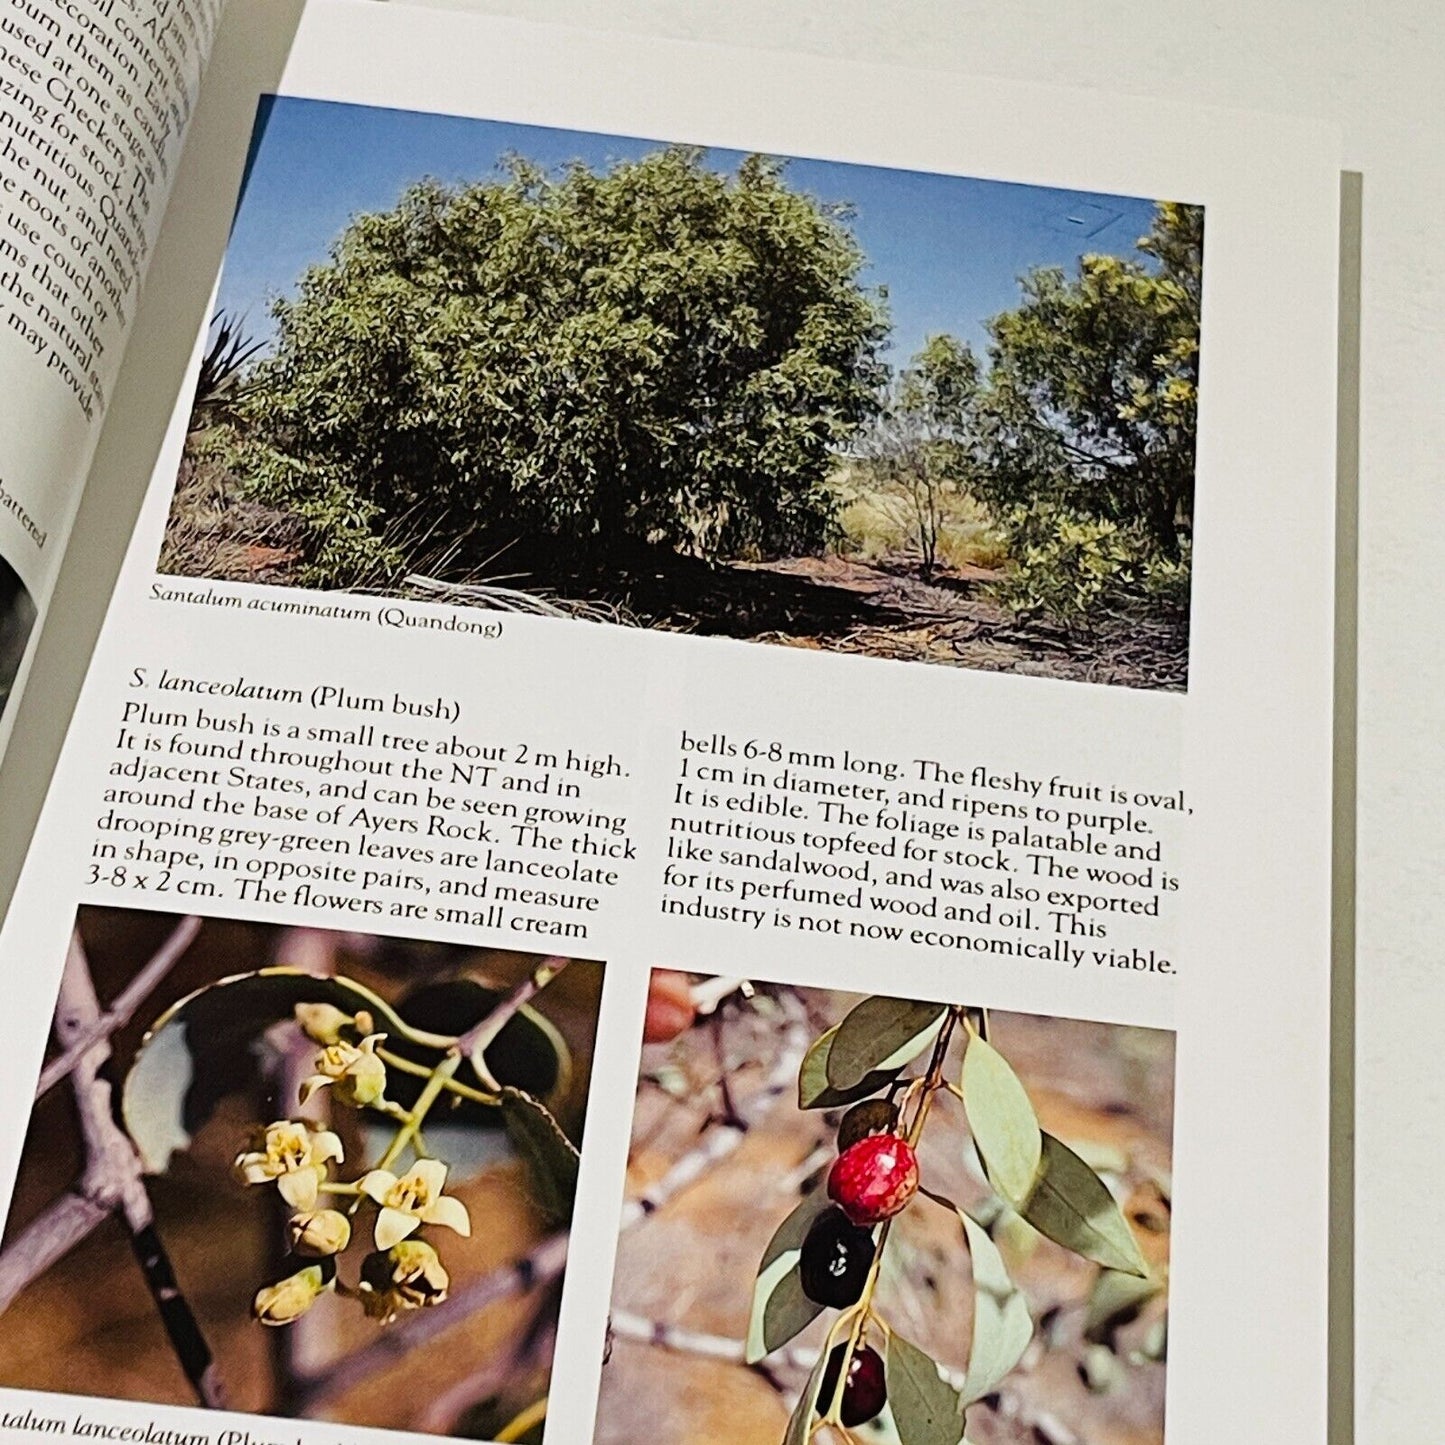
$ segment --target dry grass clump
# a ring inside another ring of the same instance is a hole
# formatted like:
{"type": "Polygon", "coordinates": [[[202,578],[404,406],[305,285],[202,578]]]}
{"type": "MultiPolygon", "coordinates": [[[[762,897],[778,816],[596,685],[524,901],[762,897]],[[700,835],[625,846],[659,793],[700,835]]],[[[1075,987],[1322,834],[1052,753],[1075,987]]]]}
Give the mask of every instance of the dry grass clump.
{"type": "Polygon", "coordinates": [[[300,555],[302,528],[298,519],[247,498],[227,463],[223,427],[193,433],[187,438],[158,565],[162,573],[231,581],[288,583],[291,579],[300,555]]]}
{"type": "MultiPolygon", "coordinates": [[[[919,556],[917,503],[902,484],[876,479],[866,467],[851,463],[840,469],[833,484],[843,504],[837,517],[842,536],[836,546],[842,556],[870,563],[919,556]]],[[[966,492],[948,490],[935,499],[939,517],[936,555],[940,564],[952,568],[975,567],[993,569],[1004,565],[1009,555],[1004,536],[983,504],[966,492]]]]}

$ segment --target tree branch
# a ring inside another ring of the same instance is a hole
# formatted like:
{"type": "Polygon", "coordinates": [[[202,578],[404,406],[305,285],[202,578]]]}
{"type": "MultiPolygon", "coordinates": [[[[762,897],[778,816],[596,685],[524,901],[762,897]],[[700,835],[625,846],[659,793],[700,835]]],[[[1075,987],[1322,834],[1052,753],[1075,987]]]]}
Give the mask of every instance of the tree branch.
{"type": "Polygon", "coordinates": [[[546,1237],[520,1260],[500,1268],[451,1295],[443,1305],[405,1315],[371,1343],[346,1355],[328,1372],[298,1386],[299,1414],[312,1415],[338,1396],[369,1379],[373,1373],[399,1361],[470,1316],[502,1300],[522,1293],[561,1274],[566,1264],[569,1238],[565,1232],[546,1237]]]}
{"type": "MultiPolygon", "coordinates": [[[[105,1024],[78,931],[73,931],[62,976],[53,1026],[64,1059],[75,1058],[69,1069],[86,1159],[77,1191],[62,1197],[0,1256],[0,1274],[10,1291],[4,1303],[92,1231],[107,1214],[119,1216],[130,1234],[132,1248],[179,1363],[202,1405],[218,1407],[224,1402],[209,1348],[179,1286],[156,1228],[139,1156],[112,1114],[112,1087],[106,1071],[111,1055],[105,1024]]],[[[194,935],[193,929],[180,947],[163,949],[146,967],[155,974],[145,990],[136,989],[133,979],[128,1007],[132,1011],[165,970],[156,968],[158,959],[167,954],[167,969],[194,935]]],[[[179,928],[167,945],[176,943],[179,928]]]]}
{"type": "Polygon", "coordinates": [[[73,1190],[61,1195],[17,1235],[0,1255],[0,1314],[7,1309],[22,1289],[41,1275],[110,1217],[110,1211],[73,1190]]]}
{"type": "Polygon", "coordinates": [[[139,1006],[159,984],[190,946],[201,926],[201,918],[191,916],[182,920],[147,963],[141,967],[104,1013],[97,1013],[93,1022],[75,1035],[58,1056],[50,1061],[41,1072],[35,1095],[38,1100],[70,1073],[90,1047],[103,1039],[107,1039],[130,1020],[139,1006]]]}
{"type": "Polygon", "coordinates": [[[792,1090],[808,1041],[803,1019],[796,1015],[789,1018],[770,1072],[764,1084],[750,1102],[749,1117],[737,1120],[716,1120],[692,1151],[677,1160],[662,1178],[636,1198],[625,1202],[620,1228],[628,1229],[659,1209],[732,1153],[741,1143],[749,1129],[758,1122],[777,1100],[792,1090]]]}
{"type": "Polygon", "coordinates": [[[485,1052],[520,1009],[558,976],[572,961],[567,958],[551,956],[543,959],[526,979],[504,998],[481,1020],[457,1040],[456,1049],[472,1062],[474,1069],[487,1087],[500,1092],[500,1086],[485,1067],[485,1052]]]}

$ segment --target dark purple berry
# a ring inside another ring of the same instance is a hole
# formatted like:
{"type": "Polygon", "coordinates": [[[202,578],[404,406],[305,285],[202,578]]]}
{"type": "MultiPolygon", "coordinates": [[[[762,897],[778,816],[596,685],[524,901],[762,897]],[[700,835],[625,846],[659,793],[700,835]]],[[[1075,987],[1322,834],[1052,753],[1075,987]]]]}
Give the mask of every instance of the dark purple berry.
{"type": "MultiPolygon", "coordinates": [[[[839,1418],[844,1427],[851,1428],[864,1424],[881,1413],[886,1402],[885,1365],[880,1355],[869,1346],[861,1345],[854,1352],[844,1387],[839,1418]]],[[[825,1415],[831,1406],[847,1346],[841,1343],[833,1351],[826,1366],[816,1406],[819,1415],[825,1415]]]]}
{"type": "Polygon", "coordinates": [[[853,1224],[841,1208],[834,1205],[818,1216],[808,1231],[801,1248],[800,1279],[804,1294],[815,1303],[833,1308],[843,1308],[853,1305],[861,1296],[874,1255],[874,1242],[871,1230],[853,1224]]]}

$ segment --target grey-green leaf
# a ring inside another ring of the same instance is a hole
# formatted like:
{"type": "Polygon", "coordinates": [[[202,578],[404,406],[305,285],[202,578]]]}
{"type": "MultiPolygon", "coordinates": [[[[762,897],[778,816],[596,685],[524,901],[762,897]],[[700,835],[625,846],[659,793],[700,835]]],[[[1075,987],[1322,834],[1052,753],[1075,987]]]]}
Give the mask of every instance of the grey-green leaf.
{"type": "Polygon", "coordinates": [[[965,1107],[975,1143],[991,1183],[1016,1209],[1034,1185],[1042,1154],[1042,1138],[1036,1114],[1022,1083],[1002,1055],[980,1036],[971,1037],[964,1058],[962,1081],[965,1107]]]}
{"type": "Polygon", "coordinates": [[[531,1095],[516,1088],[504,1087],[502,1091],[502,1113],[508,1134],[514,1146],[527,1165],[533,1181],[538,1203],[548,1216],[559,1222],[570,1221],[574,1204],[580,1158],[578,1151],[547,1108],[531,1095]]]}
{"type": "Polygon", "coordinates": [[[803,1295],[798,1267],[802,1242],[816,1217],[830,1206],[825,1191],[819,1189],[806,1196],[781,1223],[764,1250],[754,1288],[745,1352],[748,1364],[755,1363],[788,1341],[821,1313],[821,1308],[803,1295]]]}
{"type": "Polygon", "coordinates": [[[965,1405],[990,1394],[1018,1363],[1032,1338],[1033,1326],[1026,1299],[1012,1282],[1002,1256],[986,1229],[961,1210],[959,1213],[972,1259],[974,1291],[974,1321],[964,1396],[965,1405]]]}
{"type": "Polygon", "coordinates": [[[121,1093],[122,1116],[148,1173],[164,1172],[174,1152],[183,1151],[226,1094],[253,1089],[257,1077],[256,1044],[267,1028],[290,1017],[297,1002],[330,1003],[351,1014],[366,1009],[382,1032],[402,1028],[402,1021],[379,996],[343,977],[316,977],[297,969],[277,968],[223,978],[188,995],[163,1012],[148,1031],[125,1078],[121,1093]]]}
{"type": "Polygon", "coordinates": [[[895,1332],[889,1339],[885,1367],[888,1398],[899,1438],[906,1445],[959,1445],[964,1431],[964,1402],[959,1393],[943,1379],[934,1360],[895,1332]]]}
{"type": "Polygon", "coordinates": [[[764,1251],[759,1267],[759,1275],[781,1255],[791,1250],[799,1250],[814,1221],[831,1206],[825,1190],[818,1188],[809,1193],[785,1218],[775,1231],[764,1251]]]}
{"type": "Polygon", "coordinates": [[[1024,1219],[1049,1238],[1080,1255],[1112,1269],[1136,1276],[1147,1276],[1147,1267],[1125,1218],[1100,1177],[1072,1151],[1048,1133],[1042,1135],[1041,1164],[1034,1185],[1016,1207],[1024,1219]]]}
{"type": "Polygon", "coordinates": [[[1115,1329],[1130,1322],[1146,1302],[1162,1290],[1162,1282],[1153,1276],[1140,1276],[1105,1268],[1100,1273],[1090,1294],[1084,1324],[1084,1336],[1092,1342],[1104,1343],[1115,1329]]]}
{"type": "Polygon", "coordinates": [[[763,1327],[764,1354],[770,1353],[790,1341],[818,1317],[823,1307],[809,1299],[803,1291],[796,1261],[793,1268],[783,1275],[767,1300],[764,1310],[763,1327]]]}
{"type": "Polygon", "coordinates": [[[746,1363],[754,1364],[798,1334],[821,1313],[822,1309],[803,1294],[799,1272],[800,1250],[790,1249],[773,1260],[762,1270],[755,1282],[745,1349],[746,1363]]]}
{"type": "Polygon", "coordinates": [[[827,1364],[828,1352],[822,1350],[812,1369],[788,1424],[782,1445],[808,1445],[813,1418],[817,1411],[818,1398],[827,1364]]]}
{"type": "Polygon", "coordinates": [[[840,1021],[825,1066],[828,1083],[835,1089],[851,1089],[862,1083],[871,1072],[901,1069],[931,1044],[947,1012],[947,1006],[874,996],[861,1001],[840,1021]]]}
{"type": "Polygon", "coordinates": [[[816,1039],[806,1053],[799,1072],[799,1108],[806,1110],[829,1109],[843,1107],[879,1092],[893,1082],[897,1075],[897,1070],[873,1072],[851,1089],[837,1089],[830,1085],[827,1072],[830,1053],[838,1032],[837,1025],[816,1039]]]}

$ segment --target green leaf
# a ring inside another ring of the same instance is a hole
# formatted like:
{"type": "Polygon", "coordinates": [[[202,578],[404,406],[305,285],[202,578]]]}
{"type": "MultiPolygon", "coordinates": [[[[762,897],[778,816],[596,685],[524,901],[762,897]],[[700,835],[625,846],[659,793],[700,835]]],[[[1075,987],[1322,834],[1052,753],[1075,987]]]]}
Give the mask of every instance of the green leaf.
{"type": "Polygon", "coordinates": [[[747,1363],[753,1364],[795,1336],[821,1312],[821,1307],[808,1300],[802,1292],[798,1268],[802,1244],[814,1220],[831,1205],[824,1190],[818,1188],[803,1199],[779,1226],[764,1250],[754,1288],[746,1346],[747,1363]]]}
{"type": "Polygon", "coordinates": [[[802,1290],[799,1270],[800,1250],[790,1249],[769,1263],[758,1276],[755,1283],[745,1348],[745,1361],[754,1364],[798,1334],[821,1313],[822,1307],[807,1299],[802,1290]]]}
{"type": "Polygon", "coordinates": [[[1093,1342],[1105,1342],[1113,1330],[1130,1322],[1146,1302],[1162,1291],[1163,1283],[1153,1275],[1143,1277],[1110,1269],[1103,1269],[1099,1273],[1089,1297],[1084,1326],[1085,1338],[1093,1342]]]}
{"type": "Polygon", "coordinates": [[[825,1190],[818,1187],[804,1197],[778,1226],[765,1249],[759,1267],[759,1275],[781,1255],[791,1250],[799,1250],[814,1221],[832,1205],[825,1190]]]}
{"type": "Polygon", "coordinates": [[[1001,1254],[986,1230],[960,1209],[959,1214],[971,1255],[974,1290],[974,1321],[963,1401],[966,1405],[991,1393],[1018,1363],[1032,1338],[1033,1324],[1025,1298],[1012,1282],[1001,1254]]]}
{"type": "Polygon", "coordinates": [[[570,1222],[575,1198],[580,1156],[576,1148],[544,1105],[524,1091],[508,1086],[503,1088],[501,1110],[508,1134],[519,1154],[527,1164],[535,1186],[538,1203],[549,1217],[560,1222],[570,1222]]]}
{"type": "Polygon", "coordinates": [[[1003,1056],[980,1036],[971,1037],[964,1056],[962,1083],[965,1107],[974,1140],[991,1183],[1016,1209],[1035,1183],[1042,1152],[1041,1132],[1034,1109],[1021,1082],[1003,1056]]]}
{"type": "Polygon", "coordinates": [[[799,1108],[806,1110],[829,1109],[843,1107],[879,1092],[895,1080],[898,1070],[873,1072],[853,1088],[839,1089],[830,1086],[827,1073],[829,1055],[838,1032],[836,1026],[816,1039],[805,1055],[799,1071],[799,1108]]]}
{"type": "Polygon", "coordinates": [[[812,1422],[817,1410],[818,1398],[830,1351],[822,1350],[812,1368],[799,1399],[789,1420],[782,1445],[807,1445],[810,1439],[812,1422]]]}
{"type": "Polygon", "coordinates": [[[898,1435],[904,1445],[959,1445],[964,1429],[964,1402],[959,1393],[943,1379],[935,1360],[895,1332],[889,1339],[885,1364],[885,1372],[888,1398],[898,1435]]]}
{"type": "Polygon", "coordinates": [[[808,1298],[803,1291],[796,1259],[791,1269],[785,1272],[766,1300],[762,1329],[762,1339],[765,1353],[770,1353],[794,1338],[822,1313],[823,1307],[808,1298]]]}
{"type": "Polygon", "coordinates": [[[1072,1151],[1048,1133],[1042,1135],[1042,1158],[1037,1178],[1027,1196],[1015,1206],[1025,1220],[1049,1238],[1080,1255],[1105,1266],[1135,1276],[1147,1276],[1147,1267],[1125,1218],[1100,1177],[1072,1151]]]}
{"type": "Polygon", "coordinates": [[[839,1024],[826,1061],[827,1082],[835,1089],[846,1090],[855,1088],[874,1072],[898,1071],[931,1045],[948,1012],[947,1005],[914,1002],[877,996],[861,1000],[839,1024]]]}
{"type": "Polygon", "coordinates": [[[390,1006],[369,990],[343,977],[317,977],[295,969],[269,969],[225,978],[193,992],[170,1007],[151,1025],[126,1075],[121,1092],[122,1117],[148,1173],[159,1174],[167,1168],[174,1152],[183,1151],[227,1094],[253,1091],[258,1078],[256,1044],[268,1028],[291,1017],[297,1002],[330,1003],[350,1014],[363,1009],[371,1013],[378,1031],[391,1032],[406,1027],[390,1006]]]}

